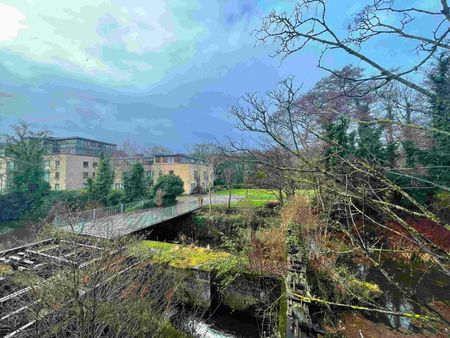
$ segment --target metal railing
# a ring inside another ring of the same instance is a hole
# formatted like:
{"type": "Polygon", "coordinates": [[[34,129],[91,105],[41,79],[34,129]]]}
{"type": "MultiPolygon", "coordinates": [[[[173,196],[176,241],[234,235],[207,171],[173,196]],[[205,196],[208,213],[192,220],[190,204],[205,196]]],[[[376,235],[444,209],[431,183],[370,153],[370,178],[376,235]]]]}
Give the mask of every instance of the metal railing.
{"type": "Polygon", "coordinates": [[[86,234],[106,238],[110,238],[128,234],[175,217],[194,211],[200,207],[200,201],[191,201],[179,202],[174,205],[166,207],[159,207],[149,208],[142,212],[133,214],[130,212],[143,207],[147,201],[142,201],[118,205],[110,207],[89,210],[63,215],[65,216],[55,217],[53,224],[57,227],[62,228],[80,234],[86,234]],[[109,217],[127,213],[131,214],[118,217],[109,217]]]}
{"type": "Polygon", "coordinates": [[[126,203],[121,203],[117,205],[106,207],[92,209],[76,212],[70,213],[63,215],[56,215],[53,221],[53,225],[60,227],[69,226],[72,224],[86,223],[90,223],[94,222],[99,219],[112,216],[119,214],[136,210],[142,209],[145,204],[151,202],[148,200],[141,200],[141,201],[126,203]]]}

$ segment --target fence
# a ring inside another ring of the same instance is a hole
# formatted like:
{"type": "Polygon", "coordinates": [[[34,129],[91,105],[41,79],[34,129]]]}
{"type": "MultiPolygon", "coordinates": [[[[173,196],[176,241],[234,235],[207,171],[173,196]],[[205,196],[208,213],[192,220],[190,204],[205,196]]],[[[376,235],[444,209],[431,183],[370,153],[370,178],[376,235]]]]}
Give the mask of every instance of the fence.
{"type": "Polygon", "coordinates": [[[107,207],[99,208],[76,212],[65,214],[64,216],[56,215],[53,222],[53,225],[60,227],[68,226],[76,224],[85,223],[90,223],[94,222],[99,219],[119,214],[136,210],[143,208],[146,203],[151,203],[147,200],[142,200],[135,202],[127,203],[123,203],[116,205],[107,207]]]}
{"type": "Polygon", "coordinates": [[[110,238],[128,234],[175,217],[188,213],[197,209],[201,206],[201,201],[191,201],[179,202],[173,206],[149,208],[143,212],[121,216],[116,219],[107,219],[107,217],[126,213],[144,207],[147,201],[141,201],[133,203],[123,204],[105,208],[101,208],[79,212],[69,214],[55,218],[54,225],[63,228],[70,228],[75,233],[91,235],[106,238],[110,238]]]}

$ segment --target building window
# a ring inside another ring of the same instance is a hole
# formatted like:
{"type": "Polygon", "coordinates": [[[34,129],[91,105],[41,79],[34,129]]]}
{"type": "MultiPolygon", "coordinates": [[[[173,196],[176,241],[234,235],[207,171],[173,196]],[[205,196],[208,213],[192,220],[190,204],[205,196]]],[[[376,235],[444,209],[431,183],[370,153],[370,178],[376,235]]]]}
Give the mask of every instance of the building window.
{"type": "Polygon", "coordinates": [[[60,167],[60,160],[55,160],[55,167],[58,168],[60,167]]]}
{"type": "Polygon", "coordinates": [[[55,179],[58,180],[60,179],[60,173],[59,172],[55,172],[55,179]]]}
{"type": "Polygon", "coordinates": [[[98,162],[93,162],[93,168],[97,168],[98,164],[98,162]]]}
{"type": "Polygon", "coordinates": [[[152,178],[152,171],[146,171],[145,173],[147,178],[152,178]]]}
{"type": "Polygon", "coordinates": [[[116,190],[121,189],[121,183],[115,183],[115,188],[116,190]]]}
{"type": "Polygon", "coordinates": [[[174,157],[168,157],[167,159],[167,163],[174,163],[174,157]]]}
{"type": "Polygon", "coordinates": [[[49,172],[45,172],[44,175],[44,180],[47,182],[49,182],[50,177],[50,173],[49,172]]]}
{"type": "Polygon", "coordinates": [[[44,168],[47,170],[51,169],[50,168],[50,160],[46,160],[45,162],[44,160],[44,168]]]}
{"type": "Polygon", "coordinates": [[[60,185],[59,184],[55,184],[54,186],[54,190],[59,190],[60,189],[60,185]]]}
{"type": "Polygon", "coordinates": [[[83,179],[87,179],[88,177],[88,172],[83,172],[83,179]]]}
{"type": "Polygon", "coordinates": [[[87,187],[87,183],[83,183],[83,188],[86,189],[87,187]]]}
{"type": "Polygon", "coordinates": [[[174,175],[174,171],[173,170],[169,170],[169,175],[174,175]]]}
{"type": "Polygon", "coordinates": [[[162,170],[160,170],[159,173],[158,177],[162,176],[163,174],[162,170]]]}
{"type": "Polygon", "coordinates": [[[89,162],[85,161],[83,163],[83,168],[88,168],[89,166],[89,162]]]}
{"type": "Polygon", "coordinates": [[[94,171],[92,174],[93,179],[94,178],[96,177],[96,173],[94,171]]]}

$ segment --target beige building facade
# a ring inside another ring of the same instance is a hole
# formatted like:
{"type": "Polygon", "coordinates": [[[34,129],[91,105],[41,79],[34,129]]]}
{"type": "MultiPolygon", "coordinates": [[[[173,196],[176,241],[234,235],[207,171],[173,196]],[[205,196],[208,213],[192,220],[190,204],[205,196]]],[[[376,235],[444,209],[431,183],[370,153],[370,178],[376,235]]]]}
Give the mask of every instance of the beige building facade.
{"type": "Polygon", "coordinates": [[[46,179],[49,183],[53,191],[54,190],[74,190],[86,188],[88,178],[95,178],[100,157],[79,155],[60,154],[58,155],[48,155],[44,157],[46,179]]]}
{"type": "Polygon", "coordinates": [[[181,154],[177,154],[173,155],[163,155],[154,157],[153,171],[153,175],[155,182],[161,175],[174,175],[178,176],[183,180],[184,186],[184,191],[186,194],[190,194],[194,192],[205,191],[209,188],[208,187],[213,185],[214,178],[212,169],[200,160],[181,154]]]}
{"type": "Polygon", "coordinates": [[[150,157],[146,156],[130,157],[119,157],[113,159],[115,177],[114,184],[114,188],[119,189],[123,188],[123,177],[124,173],[131,169],[133,162],[139,162],[143,164],[145,176],[150,185],[155,183],[160,176],[165,175],[174,175],[178,176],[183,180],[184,186],[184,193],[189,194],[197,192],[199,186],[201,191],[206,191],[209,186],[212,186],[214,178],[213,175],[213,170],[202,161],[183,154],[173,154],[169,155],[158,155],[150,157]]]}
{"type": "MultiPolygon", "coordinates": [[[[46,153],[44,160],[45,177],[52,190],[77,190],[86,188],[89,177],[95,180],[101,154],[111,157],[114,173],[114,189],[122,189],[124,173],[130,170],[133,163],[138,162],[142,163],[149,186],[155,183],[158,178],[163,175],[177,175],[184,181],[184,193],[189,194],[204,191],[214,184],[213,170],[202,161],[183,154],[179,154],[148,156],[122,157],[115,156],[117,145],[100,141],[77,137],[69,138],[49,138],[44,140],[44,146],[46,153]]],[[[0,156],[0,192],[4,193],[7,185],[9,166],[13,169],[14,163],[4,156],[0,156]]]]}

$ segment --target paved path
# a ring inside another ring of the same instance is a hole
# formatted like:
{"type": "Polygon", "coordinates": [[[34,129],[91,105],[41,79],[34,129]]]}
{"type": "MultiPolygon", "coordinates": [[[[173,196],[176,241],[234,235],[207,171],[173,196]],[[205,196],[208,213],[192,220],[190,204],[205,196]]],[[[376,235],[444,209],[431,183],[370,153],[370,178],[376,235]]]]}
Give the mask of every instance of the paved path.
{"type": "MultiPolygon", "coordinates": [[[[222,204],[227,204],[229,196],[227,195],[214,195],[213,193],[211,200],[213,205],[222,204]]],[[[181,202],[188,201],[193,201],[198,200],[198,196],[193,196],[185,195],[184,196],[180,196],[177,200],[181,202]]],[[[234,203],[239,201],[243,199],[245,196],[239,195],[232,195],[231,198],[231,203],[234,203]]],[[[202,195],[203,201],[203,205],[209,205],[209,196],[207,195],[202,195]]]]}

